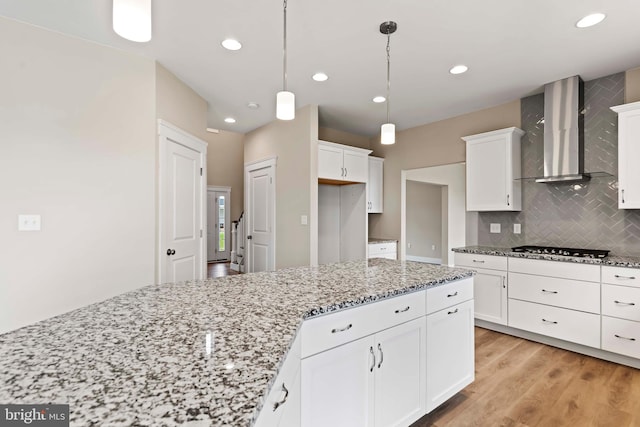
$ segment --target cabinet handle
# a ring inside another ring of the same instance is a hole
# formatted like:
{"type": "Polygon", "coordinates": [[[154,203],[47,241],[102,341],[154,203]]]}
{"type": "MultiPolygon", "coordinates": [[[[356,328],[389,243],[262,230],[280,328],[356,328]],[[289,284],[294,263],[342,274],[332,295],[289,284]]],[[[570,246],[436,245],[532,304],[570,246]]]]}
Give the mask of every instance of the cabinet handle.
{"type": "Polygon", "coordinates": [[[479,263],[485,263],[485,261],[483,260],[479,260],[473,259],[472,262],[479,263]]]}
{"type": "Polygon", "coordinates": [[[285,383],[283,383],[282,386],[282,391],[284,391],[284,395],[281,401],[277,402],[274,403],[273,407],[273,411],[275,411],[281,406],[285,403],[288,397],[289,392],[285,385],[285,383]]]}
{"type": "Polygon", "coordinates": [[[370,367],[370,372],[373,372],[373,370],[376,364],[376,359],[373,347],[370,347],[370,353],[373,358],[373,362],[371,366],[370,367]]]}
{"type": "Polygon", "coordinates": [[[348,173],[348,170],[345,166],[344,171],[345,169],[345,175],[343,176],[347,177],[348,173]]]}
{"type": "Polygon", "coordinates": [[[624,276],[616,274],[617,275],[614,275],[615,278],[622,279],[634,280],[637,278],[634,276],[624,276]]]}
{"type": "Polygon", "coordinates": [[[505,278],[505,276],[503,276],[501,277],[502,283],[502,287],[506,289],[505,278]]]}
{"type": "Polygon", "coordinates": [[[544,323],[557,324],[559,323],[556,321],[550,321],[543,318],[542,319],[542,320],[544,323]]]}
{"type": "Polygon", "coordinates": [[[454,297],[458,295],[458,291],[454,292],[456,293],[451,294],[447,294],[448,299],[450,297],[454,297]]]}
{"type": "Polygon", "coordinates": [[[408,311],[410,308],[410,306],[407,306],[407,307],[401,310],[399,309],[395,310],[396,315],[397,314],[408,311]]]}
{"type": "Polygon", "coordinates": [[[383,362],[383,353],[380,342],[379,344],[378,342],[378,349],[380,353],[380,360],[377,367],[380,368],[383,362]]]}
{"type": "Polygon", "coordinates": [[[459,309],[457,308],[453,311],[448,311],[447,314],[449,315],[458,313],[459,309]]]}
{"type": "Polygon", "coordinates": [[[558,291],[551,291],[544,289],[542,289],[542,292],[545,293],[554,294],[558,294],[558,291]]]}
{"type": "Polygon", "coordinates": [[[352,324],[350,324],[345,327],[341,328],[335,328],[331,330],[331,333],[338,333],[346,331],[352,328],[352,324]]]}
{"type": "Polygon", "coordinates": [[[510,196],[511,195],[507,194],[507,206],[510,206],[510,196]]]}
{"type": "Polygon", "coordinates": [[[635,303],[631,302],[630,303],[626,302],[618,301],[619,300],[614,300],[614,303],[622,305],[633,306],[635,306],[635,303]]]}
{"type": "Polygon", "coordinates": [[[617,338],[626,340],[631,341],[636,341],[636,339],[634,338],[627,337],[621,336],[617,334],[615,334],[613,335],[617,338]]]}
{"type": "Polygon", "coordinates": [[[622,199],[622,203],[625,203],[624,194],[624,189],[622,189],[621,192],[622,199]]]}

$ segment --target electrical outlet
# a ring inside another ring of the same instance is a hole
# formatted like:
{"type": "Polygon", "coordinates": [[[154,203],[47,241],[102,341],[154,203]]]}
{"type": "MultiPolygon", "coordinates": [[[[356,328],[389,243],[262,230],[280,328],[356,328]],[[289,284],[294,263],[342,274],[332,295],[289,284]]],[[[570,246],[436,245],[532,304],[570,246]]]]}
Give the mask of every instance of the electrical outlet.
{"type": "Polygon", "coordinates": [[[521,224],[514,224],[513,227],[513,233],[516,234],[521,234],[521,224]]]}
{"type": "Polygon", "coordinates": [[[301,225],[308,225],[308,219],[307,215],[301,215],[301,225]]]}
{"type": "Polygon", "coordinates": [[[412,246],[410,242],[408,242],[407,245],[408,248],[411,248],[412,246]]]}
{"type": "Polygon", "coordinates": [[[431,248],[432,251],[435,251],[436,249],[436,245],[432,245],[431,248]]]}
{"type": "Polygon", "coordinates": [[[490,226],[490,233],[501,233],[501,224],[499,223],[491,223],[490,226]]]}
{"type": "Polygon", "coordinates": [[[26,215],[22,214],[18,216],[18,231],[41,231],[41,215],[26,215]]]}

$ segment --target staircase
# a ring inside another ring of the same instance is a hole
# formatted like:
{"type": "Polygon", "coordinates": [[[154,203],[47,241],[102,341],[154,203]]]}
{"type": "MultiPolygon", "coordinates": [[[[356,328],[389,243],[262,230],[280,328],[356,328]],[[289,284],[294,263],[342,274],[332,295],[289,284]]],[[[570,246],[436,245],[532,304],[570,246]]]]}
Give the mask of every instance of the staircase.
{"type": "Polygon", "coordinates": [[[230,269],[241,273],[245,273],[245,267],[244,260],[245,250],[244,246],[245,242],[244,219],[244,211],[238,221],[232,221],[232,236],[231,259],[230,269]]]}

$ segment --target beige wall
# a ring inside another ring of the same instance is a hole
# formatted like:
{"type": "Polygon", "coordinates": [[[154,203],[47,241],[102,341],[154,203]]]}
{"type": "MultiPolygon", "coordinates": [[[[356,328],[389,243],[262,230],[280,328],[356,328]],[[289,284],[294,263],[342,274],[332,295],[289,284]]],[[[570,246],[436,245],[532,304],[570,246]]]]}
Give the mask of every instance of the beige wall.
{"type": "Polygon", "coordinates": [[[465,146],[460,137],[464,136],[514,126],[520,126],[520,100],[506,104],[398,132],[395,145],[385,146],[380,144],[377,137],[372,139],[370,148],[374,151],[373,155],[385,158],[384,167],[384,214],[369,215],[369,236],[400,239],[400,199],[401,171],[411,169],[462,162],[465,160],[465,146]]]}
{"type": "Polygon", "coordinates": [[[262,160],[277,155],[276,178],[276,268],[309,265],[311,261],[310,242],[310,233],[311,225],[300,225],[300,215],[310,216],[312,201],[312,177],[311,165],[313,157],[311,151],[317,138],[317,106],[306,106],[296,111],[296,118],[292,121],[274,121],[245,135],[244,142],[244,162],[248,163],[262,160]]]}
{"type": "Polygon", "coordinates": [[[86,305],[154,282],[155,220],[155,66],[151,60],[35,27],[0,18],[0,95],[0,128],[2,132],[0,163],[0,237],[0,333],[86,305]],[[38,214],[42,216],[42,230],[38,232],[17,232],[18,214],[38,214]]]}
{"type": "Polygon", "coordinates": [[[628,103],[640,101],[640,67],[626,72],[625,79],[626,83],[625,88],[625,103],[628,103]]]}
{"type": "Polygon", "coordinates": [[[371,139],[367,137],[326,127],[319,127],[318,134],[318,139],[325,141],[337,143],[365,149],[370,149],[371,139]]]}
{"type": "Polygon", "coordinates": [[[442,250],[442,186],[434,185],[422,182],[406,180],[406,243],[407,247],[406,252],[407,256],[412,256],[425,258],[440,259],[442,250]]]}
{"type": "Polygon", "coordinates": [[[207,133],[205,140],[208,144],[207,163],[207,182],[209,186],[226,186],[231,187],[231,211],[230,213],[232,221],[238,220],[244,208],[244,176],[243,172],[244,164],[244,134],[220,130],[218,134],[212,133],[207,133]]]}

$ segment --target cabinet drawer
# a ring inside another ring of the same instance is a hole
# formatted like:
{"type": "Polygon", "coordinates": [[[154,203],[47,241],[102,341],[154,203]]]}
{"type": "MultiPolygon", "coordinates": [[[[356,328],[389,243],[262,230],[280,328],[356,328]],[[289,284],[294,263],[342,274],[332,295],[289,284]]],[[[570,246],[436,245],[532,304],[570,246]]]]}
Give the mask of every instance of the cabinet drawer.
{"type": "Polygon", "coordinates": [[[636,321],[640,321],[640,288],[635,288],[605,284],[602,284],[602,314],[608,316],[616,317],[636,321]]]}
{"type": "Polygon", "coordinates": [[[462,253],[455,253],[455,265],[458,266],[471,267],[507,271],[507,257],[485,255],[481,255],[462,253]]]}
{"type": "Polygon", "coordinates": [[[600,348],[600,315],[588,313],[517,300],[509,299],[509,315],[508,326],[572,342],[596,348],[600,348]]]}
{"type": "Polygon", "coordinates": [[[473,279],[470,278],[465,279],[428,289],[426,293],[426,310],[427,314],[433,313],[460,303],[473,299],[473,279]]]}
{"type": "Polygon", "coordinates": [[[640,323],[632,321],[602,316],[602,349],[616,353],[636,358],[640,358],[640,323]]]}
{"type": "Polygon", "coordinates": [[[371,243],[368,245],[369,249],[369,256],[372,257],[375,255],[391,254],[395,254],[397,251],[397,242],[391,242],[389,243],[371,243]]]}
{"type": "Polygon", "coordinates": [[[605,283],[629,286],[640,287],[640,269],[618,267],[602,266],[602,282],[605,283]]]}
{"type": "Polygon", "coordinates": [[[565,279],[516,273],[508,273],[508,282],[509,298],[511,298],[533,302],[599,314],[600,312],[600,283],[587,282],[565,279]]]}
{"type": "Polygon", "coordinates": [[[325,350],[332,348],[422,316],[426,315],[424,290],[388,299],[362,306],[345,310],[304,321],[301,328],[302,340],[302,359],[325,350]]]}
{"type": "Polygon", "coordinates": [[[526,259],[522,258],[509,258],[509,272],[523,273],[570,279],[582,281],[600,282],[600,265],[590,264],[581,264],[568,262],[526,259]]]}

